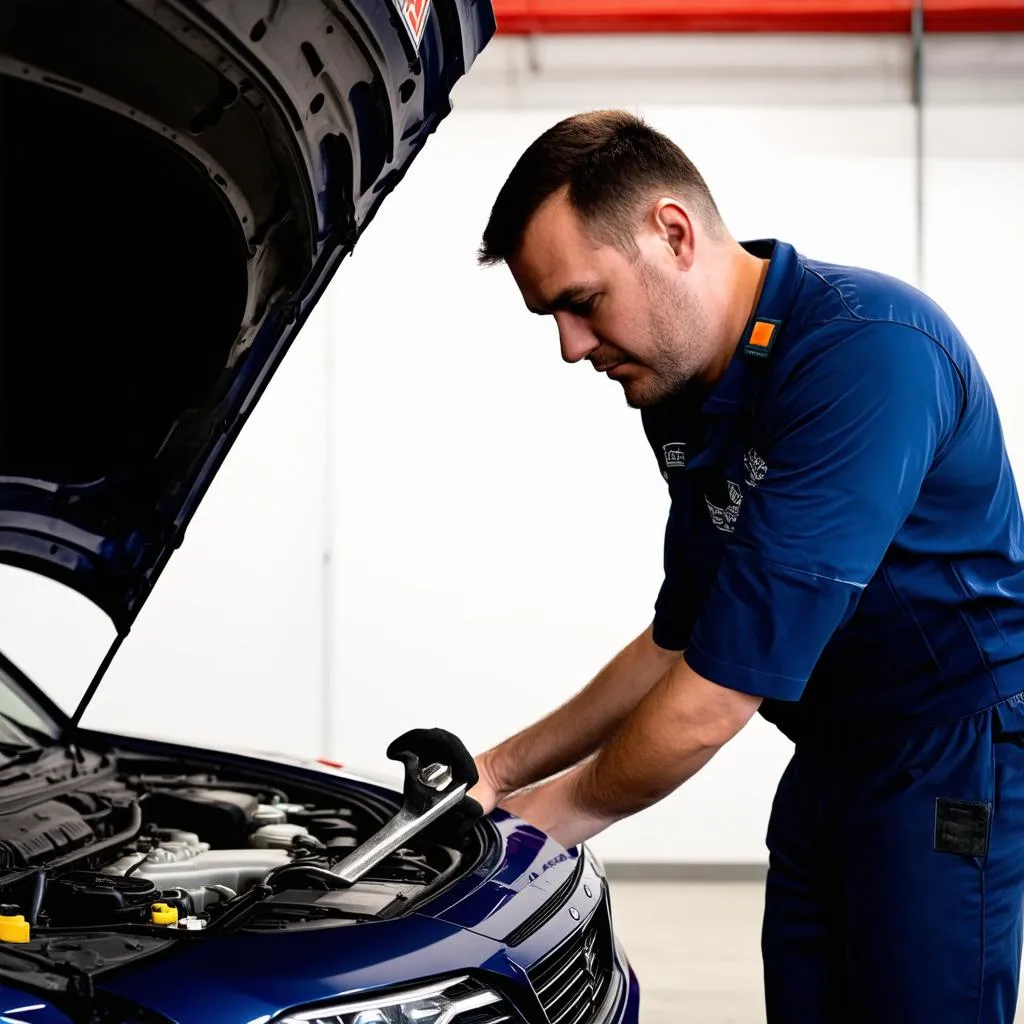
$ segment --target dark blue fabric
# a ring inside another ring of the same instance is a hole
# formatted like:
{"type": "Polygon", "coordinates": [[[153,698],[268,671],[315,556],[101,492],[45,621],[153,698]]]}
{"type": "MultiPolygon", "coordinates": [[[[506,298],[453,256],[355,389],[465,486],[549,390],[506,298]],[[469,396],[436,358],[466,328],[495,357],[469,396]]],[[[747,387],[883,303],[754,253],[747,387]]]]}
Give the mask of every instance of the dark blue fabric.
{"type": "Polygon", "coordinates": [[[813,744],[799,747],[782,779],[773,808],[768,838],[770,857],[762,940],[768,1024],[905,1024],[937,1021],[961,1024],[1009,1024],[1014,1020],[1021,958],[1024,887],[1024,719],[1019,698],[1001,706],[896,739],[864,744],[854,750],[813,744]],[[936,850],[936,820],[940,800],[990,805],[985,851],[976,855],[936,850]]]}
{"type": "Polygon", "coordinates": [[[772,261],[750,327],[758,320],[779,322],[766,356],[744,342],[710,395],[688,391],[643,413],[644,428],[670,488],[671,506],[665,537],[665,578],[655,606],[654,641],[669,649],[684,650],[692,668],[715,683],[765,697],[760,713],[796,741],[822,736],[863,735],[937,723],[984,709],[1024,689],[1024,560],[1021,510],[992,395],[972,352],[944,311],[916,289],[881,274],[808,260],[784,243],[772,240],[744,244],[772,261]]]}

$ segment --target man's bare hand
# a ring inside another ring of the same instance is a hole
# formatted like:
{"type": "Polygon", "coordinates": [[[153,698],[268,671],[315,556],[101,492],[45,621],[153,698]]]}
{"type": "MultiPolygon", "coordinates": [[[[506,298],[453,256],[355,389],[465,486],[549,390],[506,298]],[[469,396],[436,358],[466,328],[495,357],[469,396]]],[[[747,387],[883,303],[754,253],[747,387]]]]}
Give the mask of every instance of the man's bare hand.
{"type": "Polygon", "coordinates": [[[495,774],[487,756],[483,754],[474,758],[479,778],[475,786],[466,794],[477,801],[483,809],[485,815],[491,813],[502,801],[509,794],[509,790],[503,789],[495,774]]]}

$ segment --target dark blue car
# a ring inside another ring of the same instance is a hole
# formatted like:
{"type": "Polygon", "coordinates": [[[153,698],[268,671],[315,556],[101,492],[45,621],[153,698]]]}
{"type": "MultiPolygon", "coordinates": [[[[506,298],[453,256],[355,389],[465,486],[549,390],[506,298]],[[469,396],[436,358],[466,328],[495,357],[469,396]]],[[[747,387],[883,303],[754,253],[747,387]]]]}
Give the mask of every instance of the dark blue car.
{"type": "Polygon", "coordinates": [[[504,812],[473,816],[473,762],[455,736],[420,729],[397,740],[388,753],[405,766],[402,792],[329,764],[190,748],[85,731],[78,722],[245,420],[341,261],[450,108],[449,92],[495,32],[488,0],[6,0],[0,7],[0,561],[46,575],[80,592],[110,615],[118,635],[75,714],[67,717],[8,660],[0,655],[0,1023],[5,1024],[208,1022],[212,1024],[458,1024],[635,1022],[638,985],[614,933],[604,872],[585,848],[568,850],[504,812]]]}

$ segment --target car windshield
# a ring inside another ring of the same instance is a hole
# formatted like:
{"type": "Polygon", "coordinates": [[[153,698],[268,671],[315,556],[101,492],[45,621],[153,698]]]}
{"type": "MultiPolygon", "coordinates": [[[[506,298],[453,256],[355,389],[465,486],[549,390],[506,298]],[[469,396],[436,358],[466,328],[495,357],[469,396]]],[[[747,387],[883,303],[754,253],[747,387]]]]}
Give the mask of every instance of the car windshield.
{"type": "Polygon", "coordinates": [[[0,664],[0,745],[32,745],[58,738],[56,727],[19,693],[16,683],[4,670],[0,664]]]}

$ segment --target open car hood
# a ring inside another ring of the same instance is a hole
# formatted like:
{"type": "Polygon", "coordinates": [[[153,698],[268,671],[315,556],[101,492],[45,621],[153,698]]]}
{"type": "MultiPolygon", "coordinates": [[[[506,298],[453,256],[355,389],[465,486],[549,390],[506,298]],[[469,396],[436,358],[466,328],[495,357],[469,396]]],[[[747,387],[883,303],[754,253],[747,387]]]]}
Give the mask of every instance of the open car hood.
{"type": "Polygon", "coordinates": [[[336,268],[450,106],[449,93],[495,30],[489,0],[6,0],[0,14],[0,560],[60,580],[102,607],[123,634],[137,615],[244,422],[336,268]]]}

